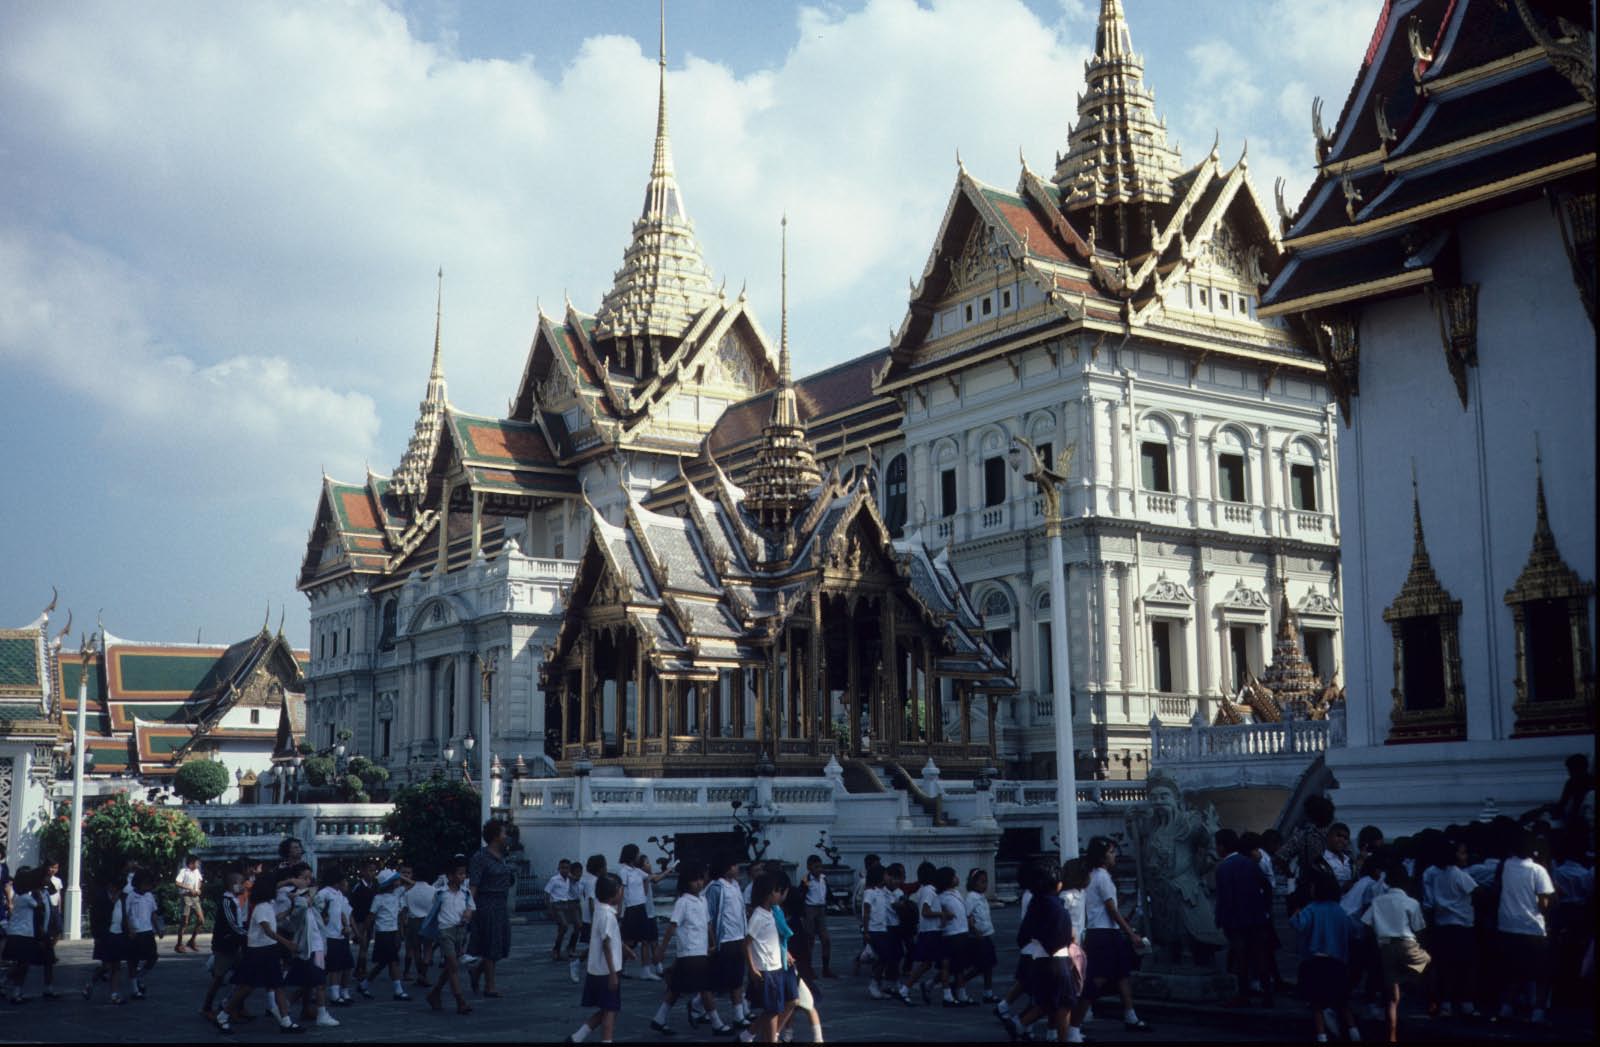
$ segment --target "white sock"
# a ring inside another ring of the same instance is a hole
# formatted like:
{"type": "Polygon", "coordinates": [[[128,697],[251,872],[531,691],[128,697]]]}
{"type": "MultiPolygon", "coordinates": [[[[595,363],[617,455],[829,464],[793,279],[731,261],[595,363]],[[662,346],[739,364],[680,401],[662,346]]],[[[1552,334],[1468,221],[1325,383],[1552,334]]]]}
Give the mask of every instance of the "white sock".
{"type": "Polygon", "coordinates": [[[404,986],[402,980],[395,980],[393,983],[393,990],[396,995],[404,993],[404,986]]]}
{"type": "Polygon", "coordinates": [[[1081,1028],[1069,1026],[1067,1042],[1072,1043],[1084,1043],[1081,1028]]]}
{"type": "Polygon", "coordinates": [[[821,1028],[814,1026],[813,1033],[813,1038],[812,1042],[817,1043],[821,1043],[825,1042],[821,1028]]]}
{"type": "Polygon", "coordinates": [[[1347,1041],[1352,1042],[1361,1042],[1361,1037],[1360,1032],[1358,1028],[1352,1027],[1346,1032],[1347,1041]]]}
{"type": "Polygon", "coordinates": [[[997,1012],[1000,1016],[1005,1017],[1010,1015],[1010,1007],[1003,998],[996,1005],[997,1012]]]}
{"type": "Polygon", "coordinates": [[[586,1023],[580,1025],[576,1031],[571,1035],[574,1042],[584,1042],[590,1034],[592,1028],[586,1023]]]}
{"type": "Polygon", "coordinates": [[[663,1002],[659,1005],[655,1014],[654,1021],[659,1024],[666,1025],[670,1017],[670,1008],[668,1003],[663,1002]]]}
{"type": "Polygon", "coordinates": [[[716,1008],[706,1013],[714,1030],[719,1030],[727,1027],[716,1008]]]}
{"type": "Polygon", "coordinates": [[[746,1021],[748,1017],[748,1006],[742,1001],[734,1005],[733,1013],[736,1021],[746,1021]]]}
{"type": "Polygon", "coordinates": [[[1139,1018],[1135,1010],[1131,1008],[1125,1010],[1124,1015],[1124,1019],[1125,1023],[1137,1023],[1139,1018]]]}
{"type": "Polygon", "coordinates": [[[317,1015],[319,1019],[332,1017],[331,1016],[326,1006],[319,1006],[317,1009],[317,1015]]]}
{"type": "Polygon", "coordinates": [[[954,1002],[954,997],[950,988],[946,987],[943,991],[943,1000],[947,1002],[954,1002]]]}
{"type": "Polygon", "coordinates": [[[292,1018],[287,1015],[282,1015],[280,1018],[280,1026],[286,1028],[293,1024],[292,1018]]]}

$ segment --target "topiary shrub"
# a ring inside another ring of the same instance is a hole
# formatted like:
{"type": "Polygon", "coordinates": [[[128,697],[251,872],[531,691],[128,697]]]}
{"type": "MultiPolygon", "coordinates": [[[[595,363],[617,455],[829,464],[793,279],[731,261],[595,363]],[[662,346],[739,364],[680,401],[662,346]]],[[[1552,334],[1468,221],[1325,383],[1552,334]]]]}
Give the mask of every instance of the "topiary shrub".
{"type": "Polygon", "coordinates": [[[308,784],[314,787],[322,787],[328,785],[335,774],[335,762],[332,757],[324,756],[311,756],[304,759],[302,769],[308,784]]]}
{"type": "Polygon", "coordinates": [[[223,794],[231,784],[231,778],[227,769],[221,762],[209,759],[190,759],[180,766],[174,777],[173,788],[178,795],[191,802],[202,803],[208,802],[223,794]]]}

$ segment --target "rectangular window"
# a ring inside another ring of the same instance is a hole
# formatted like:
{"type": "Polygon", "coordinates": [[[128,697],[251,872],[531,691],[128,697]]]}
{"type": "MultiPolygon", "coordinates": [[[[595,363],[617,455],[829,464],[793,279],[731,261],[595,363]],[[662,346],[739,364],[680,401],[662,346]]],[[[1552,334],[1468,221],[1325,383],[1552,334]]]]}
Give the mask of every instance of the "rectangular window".
{"type": "Polygon", "coordinates": [[[1301,631],[1304,654],[1315,676],[1319,679],[1327,679],[1331,677],[1333,664],[1332,651],[1332,631],[1313,628],[1306,628],[1301,631]]]}
{"type": "Polygon", "coordinates": [[[260,723],[260,709],[251,709],[249,712],[249,721],[252,725],[256,725],[260,723]]]}
{"type": "Polygon", "coordinates": [[[1162,443],[1143,442],[1141,446],[1141,461],[1143,485],[1146,490],[1171,494],[1171,487],[1168,460],[1168,448],[1162,443]]]}
{"type": "Polygon", "coordinates": [[[1248,631],[1246,627],[1235,626],[1229,628],[1229,642],[1232,670],[1232,688],[1235,694],[1243,687],[1249,675],[1250,663],[1248,652],[1248,631]]]}
{"type": "Polygon", "coordinates": [[[981,313],[986,316],[992,313],[992,296],[986,296],[981,299],[981,313]]]}
{"type": "Polygon", "coordinates": [[[985,635],[986,640],[995,653],[1009,665],[1011,658],[1011,629],[988,630],[985,635]]]}
{"type": "Polygon", "coordinates": [[[337,658],[339,649],[338,644],[339,639],[337,631],[332,632],[332,657],[337,658]]]}
{"type": "Polygon", "coordinates": [[[1439,618],[1430,616],[1401,620],[1401,641],[1404,645],[1402,675],[1404,709],[1410,711],[1442,709],[1445,703],[1444,670],[1444,656],[1439,618]]]}
{"type": "Polygon", "coordinates": [[[1153,683],[1157,692],[1170,693],[1174,691],[1172,632],[1172,624],[1166,621],[1154,621],[1151,626],[1153,683]]]}
{"type": "Polygon", "coordinates": [[[1316,482],[1315,467],[1309,464],[1292,464],[1290,468],[1290,484],[1292,503],[1295,509],[1308,512],[1317,512],[1316,482]]]}
{"type": "Polygon", "coordinates": [[[956,473],[954,469],[946,469],[941,471],[940,478],[940,495],[941,517],[947,517],[953,516],[957,509],[956,484],[956,473]]]}
{"type": "Polygon", "coordinates": [[[1225,292],[1218,292],[1218,305],[1220,309],[1225,311],[1230,309],[1230,296],[1225,292]]]}
{"type": "Polygon", "coordinates": [[[1573,698],[1576,686],[1574,675],[1573,634],[1570,612],[1566,601],[1559,599],[1542,599],[1525,602],[1526,658],[1528,669],[1528,697],[1533,701],[1573,698]]]}
{"type": "Polygon", "coordinates": [[[380,752],[382,756],[387,757],[391,754],[391,720],[383,720],[381,724],[380,752]]]}
{"type": "Polygon", "coordinates": [[[565,550],[564,535],[558,531],[552,536],[552,556],[556,559],[565,559],[565,550]]]}
{"type": "Polygon", "coordinates": [[[319,658],[327,658],[327,638],[326,634],[322,634],[319,638],[319,658]]]}
{"type": "Polygon", "coordinates": [[[984,459],[984,486],[985,498],[984,503],[985,507],[1002,505],[1006,498],[1006,460],[997,456],[984,459]]]}
{"type": "Polygon", "coordinates": [[[1003,309],[1009,309],[1012,304],[1012,294],[1010,290],[1002,290],[1001,304],[1003,309]]]}
{"type": "Polygon", "coordinates": [[[331,723],[326,725],[326,746],[331,749],[335,743],[335,725],[331,723]]]}
{"type": "Polygon", "coordinates": [[[1050,628],[1049,622],[1041,622],[1037,627],[1036,661],[1039,669],[1037,692],[1042,695],[1053,695],[1053,667],[1050,628]]]}
{"type": "Polygon", "coordinates": [[[973,319],[973,306],[969,303],[964,306],[964,316],[965,322],[970,323],[973,319]]]}
{"type": "Polygon", "coordinates": [[[1205,288],[1199,288],[1199,302],[1202,307],[1209,307],[1209,299],[1208,290],[1205,288]]]}
{"type": "Polygon", "coordinates": [[[1219,495],[1222,500],[1241,503],[1246,501],[1245,482],[1245,461],[1243,455],[1233,454],[1220,454],[1218,458],[1219,495]]]}
{"type": "Polygon", "coordinates": [[[345,631],[345,648],[348,655],[352,649],[352,632],[350,627],[347,627],[345,631]]]}

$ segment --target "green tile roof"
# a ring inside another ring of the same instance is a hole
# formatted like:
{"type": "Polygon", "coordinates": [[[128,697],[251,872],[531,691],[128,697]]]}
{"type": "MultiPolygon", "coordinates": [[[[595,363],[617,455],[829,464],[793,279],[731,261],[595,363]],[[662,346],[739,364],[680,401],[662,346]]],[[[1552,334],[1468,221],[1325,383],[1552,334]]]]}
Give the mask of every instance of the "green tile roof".
{"type": "Polygon", "coordinates": [[[120,681],[124,693],[150,692],[167,693],[191,693],[204,682],[219,658],[215,653],[192,655],[144,655],[127,651],[116,653],[120,660],[120,681]]]}
{"type": "Polygon", "coordinates": [[[40,693],[38,650],[37,635],[0,637],[0,687],[9,691],[26,689],[34,693],[40,693]]]}

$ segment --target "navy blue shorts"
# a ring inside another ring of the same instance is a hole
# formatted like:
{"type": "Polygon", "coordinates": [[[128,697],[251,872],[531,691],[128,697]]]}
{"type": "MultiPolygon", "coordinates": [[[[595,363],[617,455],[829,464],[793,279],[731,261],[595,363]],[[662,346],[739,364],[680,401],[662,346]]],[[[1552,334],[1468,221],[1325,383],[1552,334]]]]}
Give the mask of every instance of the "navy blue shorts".
{"type": "Polygon", "coordinates": [[[997,955],[992,934],[978,938],[973,944],[973,949],[971,957],[971,967],[981,973],[991,972],[997,965],[997,955]]]}
{"type": "Polygon", "coordinates": [[[319,967],[310,958],[296,958],[291,960],[283,984],[294,987],[315,988],[325,984],[326,976],[323,968],[319,967]]]}
{"type": "Polygon", "coordinates": [[[743,988],[749,973],[745,950],[744,939],[720,943],[715,959],[715,984],[719,991],[731,992],[743,988]]]}
{"type": "Polygon", "coordinates": [[[1077,996],[1073,991],[1072,974],[1068,969],[1070,962],[1067,958],[1053,957],[1045,959],[1036,959],[1029,967],[1029,979],[1025,987],[1034,1004],[1047,1012],[1069,1009],[1076,1003],[1077,996]]]}
{"type": "Polygon", "coordinates": [[[763,972],[760,983],[760,993],[757,1002],[764,1012],[773,1015],[781,1015],[788,1004],[795,999],[798,993],[798,976],[792,969],[763,972]]]}
{"type": "Polygon", "coordinates": [[[943,935],[938,931],[918,932],[913,947],[912,957],[915,961],[938,964],[944,957],[943,935]]]}
{"type": "Polygon", "coordinates": [[[352,969],[354,965],[354,958],[348,940],[329,938],[326,942],[325,966],[328,973],[337,973],[352,969]]]}
{"type": "Polygon", "coordinates": [[[94,938],[93,951],[92,957],[97,961],[108,964],[117,964],[126,958],[126,939],[124,934],[106,934],[94,938]]]}
{"type": "Polygon", "coordinates": [[[901,942],[899,936],[892,930],[870,932],[869,937],[870,944],[882,968],[887,972],[893,974],[897,973],[901,956],[901,942]]]}
{"type": "Polygon", "coordinates": [[[283,984],[280,946],[274,945],[246,948],[233,972],[233,984],[273,990],[283,984]]]}
{"type": "Polygon", "coordinates": [[[625,941],[640,942],[653,942],[658,940],[658,927],[655,919],[649,915],[648,905],[640,904],[625,908],[621,922],[621,932],[625,941]]]}
{"type": "Polygon", "coordinates": [[[621,1012],[621,995],[620,984],[615,988],[610,987],[610,975],[587,974],[583,987],[581,1001],[582,1006],[595,1008],[602,1011],[621,1012]]]}

